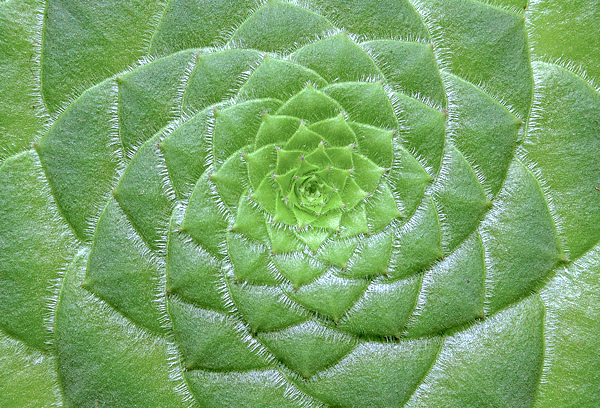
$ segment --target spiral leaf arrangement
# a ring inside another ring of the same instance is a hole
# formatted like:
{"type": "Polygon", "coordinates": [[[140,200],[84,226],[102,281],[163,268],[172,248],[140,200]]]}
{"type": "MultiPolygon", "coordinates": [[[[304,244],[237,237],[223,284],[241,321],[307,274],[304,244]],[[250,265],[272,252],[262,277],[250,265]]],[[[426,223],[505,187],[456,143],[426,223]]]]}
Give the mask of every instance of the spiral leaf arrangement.
{"type": "Polygon", "coordinates": [[[600,93],[593,80],[600,78],[600,43],[593,28],[600,25],[598,1],[352,0],[271,1],[227,0],[108,2],[9,1],[0,4],[1,96],[0,161],[0,397],[1,406],[144,407],[481,407],[594,407],[600,405],[600,300],[600,93]],[[556,39],[569,39],[572,47],[563,47],[556,39]]]}

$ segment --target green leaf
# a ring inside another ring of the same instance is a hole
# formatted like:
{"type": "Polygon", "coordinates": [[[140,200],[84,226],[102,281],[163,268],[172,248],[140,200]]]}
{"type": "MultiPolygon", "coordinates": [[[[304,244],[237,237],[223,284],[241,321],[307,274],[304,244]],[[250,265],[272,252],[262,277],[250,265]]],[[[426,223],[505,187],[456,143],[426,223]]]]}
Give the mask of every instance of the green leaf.
{"type": "Polygon", "coordinates": [[[255,141],[255,137],[261,125],[262,119],[265,113],[270,113],[280,107],[281,102],[274,99],[261,99],[259,100],[253,100],[237,104],[222,110],[216,110],[215,115],[214,129],[212,135],[212,159],[218,167],[236,151],[255,141]]]}
{"type": "Polygon", "coordinates": [[[405,141],[407,148],[415,153],[425,164],[431,168],[430,174],[434,174],[438,172],[441,166],[446,137],[446,127],[447,113],[431,107],[415,99],[399,94],[395,94],[396,103],[400,121],[404,126],[400,133],[402,140],[405,141]]]}
{"type": "Polygon", "coordinates": [[[348,123],[342,115],[337,115],[335,116],[318,122],[311,125],[309,129],[317,133],[331,146],[344,147],[357,142],[355,135],[348,123]]]}
{"type": "Polygon", "coordinates": [[[395,235],[394,249],[391,256],[392,267],[389,272],[391,277],[398,278],[402,278],[413,274],[427,267],[443,255],[439,217],[433,202],[430,198],[426,198],[421,206],[414,215],[395,235]]]}
{"type": "Polygon", "coordinates": [[[443,84],[438,69],[433,46],[429,44],[388,40],[378,40],[364,43],[363,47],[370,53],[384,74],[387,81],[394,90],[410,96],[419,95],[432,101],[440,106],[446,106],[446,97],[443,84]]]}
{"type": "Polygon", "coordinates": [[[0,8],[0,30],[3,34],[0,38],[0,46],[2,50],[0,54],[0,73],[4,85],[0,87],[0,116],[0,163],[6,158],[21,151],[35,139],[35,135],[43,129],[44,121],[44,106],[40,96],[36,91],[38,87],[37,64],[32,60],[33,56],[39,53],[39,29],[37,21],[44,8],[43,1],[31,0],[32,1],[13,2],[0,8]]]}
{"type": "Polygon", "coordinates": [[[116,118],[117,93],[113,81],[108,81],[88,90],[55,121],[52,126],[35,146],[43,163],[44,169],[53,190],[53,194],[63,215],[72,226],[80,239],[89,240],[93,224],[114,183],[119,165],[119,157],[122,153],[119,148],[120,143],[113,123],[116,118]]]}
{"type": "Polygon", "coordinates": [[[373,281],[359,300],[355,303],[350,311],[340,320],[338,327],[360,335],[400,337],[405,326],[415,305],[421,284],[421,276],[415,276],[409,279],[390,282],[383,279],[379,281],[373,281]]]}
{"type": "Polygon", "coordinates": [[[415,342],[402,342],[394,344],[376,343],[362,343],[336,367],[321,374],[313,381],[307,383],[306,388],[322,399],[334,406],[360,406],[366,403],[374,407],[385,407],[401,405],[408,397],[434,359],[439,348],[439,342],[422,340],[415,342]],[[390,373],[383,376],[379,373],[390,373]]]}
{"type": "Polygon", "coordinates": [[[162,331],[159,322],[161,315],[158,305],[155,301],[159,291],[158,281],[162,272],[156,262],[151,256],[148,249],[129,222],[117,203],[111,201],[107,205],[100,218],[88,262],[86,276],[81,285],[118,309],[126,316],[135,322],[154,331],[162,331]]]}
{"type": "Polygon", "coordinates": [[[30,349],[3,335],[0,339],[0,385],[3,391],[3,404],[7,407],[13,408],[22,407],[38,407],[58,400],[58,379],[55,370],[56,361],[54,357],[45,355],[34,349],[30,349]]]}
{"type": "Polygon", "coordinates": [[[200,52],[196,53],[194,68],[188,79],[182,102],[182,109],[195,111],[223,101],[232,96],[239,85],[241,76],[261,58],[261,53],[253,50],[224,50],[226,51],[204,54],[200,52]]]}
{"type": "Polygon", "coordinates": [[[299,43],[307,42],[332,29],[334,27],[325,17],[302,8],[280,0],[271,0],[257,10],[237,28],[231,37],[231,42],[242,48],[254,48],[266,51],[285,51],[299,43]],[[289,38],[294,38],[294,43],[290,42],[289,38]]]}
{"type": "Polygon", "coordinates": [[[453,120],[448,129],[457,148],[466,156],[473,167],[478,169],[480,175],[484,178],[483,185],[496,195],[505,179],[516,146],[519,130],[523,122],[504,107],[473,85],[454,76],[449,76],[447,80],[452,90],[450,97],[450,103],[454,105],[453,120]]]}
{"type": "Polygon", "coordinates": [[[175,407],[185,407],[182,397],[175,392],[169,378],[169,342],[164,337],[149,333],[133,324],[106,304],[82,288],[80,284],[84,277],[87,255],[83,252],[76,257],[67,270],[57,304],[55,318],[55,343],[60,382],[65,403],[71,406],[92,406],[104,403],[111,405],[169,405],[175,407]]]}
{"type": "Polygon", "coordinates": [[[227,248],[230,261],[230,265],[233,269],[235,279],[242,282],[250,282],[258,284],[273,284],[277,282],[270,266],[269,261],[267,248],[260,244],[251,241],[242,235],[231,233],[227,233],[227,248]]]}
{"type": "Polygon", "coordinates": [[[441,404],[472,406],[480,406],[485,403],[494,406],[528,407],[533,405],[542,365],[543,319],[544,307],[537,294],[517,306],[503,311],[480,325],[475,326],[448,338],[444,343],[436,362],[423,382],[406,405],[407,407],[434,406],[441,404]],[[508,387],[512,392],[505,392],[508,387]]]}
{"type": "Polygon", "coordinates": [[[600,13],[595,2],[588,2],[579,0],[568,2],[552,2],[545,0],[536,3],[526,11],[526,15],[531,21],[530,36],[533,50],[537,56],[555,59],[563,59],[583,68],[591,77],[597,80],[600,76],[599,58],[595,41],[589,41],[594,32],[592,28],[600,24],[600,13]],[[562,47],[560,44],[570,44],[562,47]],[[559,44],[557,38],[561,39],[559,44]]]}
{"type": "Polygon", "coordinates": [[[198,308],[172,298],[169,302],[169,312],[173,319],[174,333],[186,356],[185,362],[186,370],[205,369],[213,371],[228,371],[235,369],[242,371],[267,367],[269,363],[264,351],[257,352],[253,350],[256,346],[244,331],[244,327],[238,322],[224,314],[198,308]],[[197,333],[203,333],[203,336],[198,336],[197,333]]]}
{"type": "Polygon", "coordinates": [[[61,220],[44,181],[39,162],[35,154],[27,152],[10,158],[0,168],[0,225],[2,232],[0,243],[0,283],[4,289],[0,292],[0,327],[9,335],[23,342],[28,346],[39,349],[47,349],[52,335],[47,328],[48,318],[46,307],[48,300],[56,293],[53,283],[59,277],[65,262],[73,255],[69,247],[75,243],[64,220],[61,220]]]}
{"type": "Polygon", "coordinates": [[[273,58],[265,55],[264,59],[240,89],[238,95],[247,98],[268,98],[268,97],[285,100],[303,88],[307,83],[312,83],[318,86],[322,86],[326,85],[326,81],[313,71],[299,65],[273,58]]]}
{"type": "Polygon", "coordinates": [[[336,101],[324,94],[314,89],[314,87],[310,85],[288,100],[276,113],[280,115],[287,115],[313,122],[332,117],[339,113],[343,109],[336,101]]]}
{"type": "Polygon", "coordinates": [[[381,76],[381,73],[367,53],[360,48],[345,32],[336,35],[305,46],[292,55],[294,60],[298,63],[314,70],[329,82],[354,81],[369,77],[377,78],[381,76]]]}
{"type": "Polygon", "coordinates": [[[154,31],[151,40],[149,50],[150,55],[165,56],[184,49],[207,47],[224,43],[223,37],[226,32],[231,32],[233,27],[249,16],[256,5],[255,0],[172,0],[165,5],[159,22],[154,31]]]}
{"type": "Polygon", "coordinates": [[[442,41],[434,42],[434,48],[443,47],[446,51],[445,58],[452,72],[473,83],[482,84],[484,90],[496,98],[500,99],[517,113],[525,117],[529,114],[529,109],[533,95],[531,86],[532,74],[529,60],[525,20],[521,15],[481,3],[464,0],[431,0],[423,4],[429,25],[434,37],[442,41]]]}
{"type": "Polygon", "coordinates": [[[179,198],[184,197],[189,197],[196,183],[202,174],[207,168],[207,160],[209,153],[209,146],[207,140],[209,128],[208,123],[212,109],[209,108],[200,112],[165,137],[158,145],[162,152],[173,189],[179,198]]]}
{"type": "Polygon", "coordinates": [[[352,337],[327,329],[312,322],[308,322],[297,326],[293,326],[281,331],[264,334],[259,337],[272,352],[285,363],[306,378],[310,377],[319,371],[340,361],[354,346],[354,341],[352,337]]]}
{"type": "Polygon", "coordinates": [[[512,167],[505,185],[505,189],[497,201],[494,209],[483,223],[481,227],[488,253],[487,295],[489,304],[488,309],[495,311],[524,296],[536,286],[542,278],[550,272],[563,257],[550,212],[539,185],[529,170],[516,161],[512,167]]]}
{"type": "Polygon", "coordinates": [[[348,83],[339,83],[331,85],[325,88],[324,92],[334,98],[345,108],[345,112],[351,120],[359,123],[371,125],[388,129],[394,129],[398,127],[398,120],[395,115],[393,105],[385,91],[381,82],[369,83],[352,82],[348,83]]]}
{"type": "Polygon", "coordinates": [[[211,406],[242,406],[267,408],[274,406],[285,408],[295,408],[299,405],[294,398],[300,394],[299,390],[290,383],[276,370],[266,370],[222,373],[216,372],[207,372],[199,370],[195,370],[185,375],[189,382],[191,391],[197,399],[211,406]]]}
{"type": "Polygon", "coordinates": [[[540,385],[538,400],[535,405],[541,407],[556,403],[563,405],[575,404],[584,401],[592,406],[600,401],[600,392],[595,385],[600,377],[599,367],[587,364],[597,358],[598,343],[597,328],[599,304],[598,297],[599,284],[597,276],[600,266],[599,247],[597,246],[583,257],[578,264],[573,264],[559,272],[540,293],[546,306],[545,324],[549,331],[547,341],[555,347],[547,347],[545,353],[545,363],[544,374],[546,381],[540,385]]]}
{"type": "Polygon", "coordinates": [[[143,143],[157,132],[171,120],[181,106],[180,90],[186,79],[186,70],[189,65],[196,57],[192,52],[186,51],[167,58],[156,60],[124,75],[116,77],[119,95],[119,136],[125,153],[132,154],[136,147],[143,143]],[[152,98],[148,101],[147,94],[153,94],[152,98]]]}
{"type": "Polygon", "coordinates": [[[119,183],[112,192],[114,197],[145,241],[151,246],[155,248],[164,242],[164,232],[166,231],[172,206],[171,187],[160,172],[147,171],[148,169],[165,168],[165,162],[157,146],[160,139],[158,135],[146,142],[139,148],[121,177],[119,183]]]}
{"type": "Polygon", "coordinates": [[[237,207],[239,201],[247,188],[247,176],[248,170],[243,159],[246,149],[242,148],[243,149],[231,154],[217,171],[209,176],[210,181],[215,184],[217,192],[227,207],[237,207]]]}
{"type": "Polygon", "coordinates": [[[163,5],[157,0],[146,0],[123,3],[113,0],[102,3],[60,0],[45,3],[40,62],[41,72],[41,94],[47,108],[53,113],[63,107],[70,99],[79,94],[81,90],[99,82],[106,77],[124,70],[131,64],[145,55],[148,38],[154,30],[154,16],[162,11],[163,5]]]}
{"type": "Polygon", "coordinates": [[[572,259],[582,255],[600,241],[600,192],[597,188],[600,181],[598,172],[594,170],[600,168],[600,159],[597,148],[600,141],[598,130],[600,130],[600,92],[574,73],[556,66],[545,64],[539,64],[536,71],[539,89],[536,100],[535,123],[524,144],[528,160],[534,160],[542,178],[550,187],[548,193],[556,207],[556,211],[561,220],[560,229],[572,259]],[[568,111],[560,110],[557,104],[567,103],[569,107],[568,111]],[[585,163],[584,167],[575,163],[585,163]]]}
{"type": "Polygon", "coordinates": [[[462,154],[455,148],[449,147],[446,160],[438,178],[438,184],[435,188],[436,201],[440,208],[442,233],[444,246],[450,250],[459,245],[477,225],[485,213],[492,204],[488,198],[473,169],[467,162],[462,154]]]}
{"type": "Polygon", "coordinates": [[[235,282],[229,286],[233,300],[248,322],[253,332],[266,331],[270,331],[289,327],[305,321],[309,318],[309,314],[305,311],[299,308],[287,299],[280,288],[268,286],[236,284],[235,282]]]}
{"type": "Polygon", "coordinates": [[[302,287],[296,291],[288,292],[287,295],[309,309],[313,310],[337,320],[341,317],[344,313],[360,296],[366,288],[367,284],[367,280],[347,280],[328,273],[311,283],[302,287]],[[320,295],[323,292],[327,292],[329,297],[324,297],[320,295]]]}
{"type": "Polygon", "coordinates": [[[226,219],[222,213],[222,208],[214,195],[208,176],[204,175],[198,182],[191,197],[186,211],[186,215],[181,225],[180,230],[189,234],[205,249],[214,254],[219,253],[224,239],[224,233],[228,225],[226,219]]]}
{"type": "Polygon", "coordinates": [[[388,269],[392,248],[393,228],[389,229],[378,234],[363,238],[356,249],[353,257],[349,259],[347,270],[342,271],[341,275],[352,278],[356,278],[368,276],[374,276],[388,274],[388,269]]]}
{"type": "Polygon", "coordinates": [[[370,37],[383,38],[410,36],[427,37],[427,30],[418,14],[412,5],[407,1],[381,0],[364,0],[360,2],[354,2],[350,0],[315,0],[313,4],[327,16],[337,23],[339,28],[344,28],[353,33],[370,37]],[[365,19],[366,14],[369,18],[365,19]]]}
{"type": "Polygon", "coordinates": [[[424,274],[419,298],[415,308],[414,317],[407,325],[407,333],[410,337],[434,333],[469,322],[484,315],[483,309],[485,272],[483,245],[479,236],[475,235],[467,241],[452,254],[432,269],[424,274]]]}
{"type": "Polygon", "coordinates": [[[312,281],[315,278],[323,274],[326,266],[313,259],[307,257],[300,253],[296,253],[294,254],[283,254],[273,258],[273,261],[279,272],[297,288],[312,281]]]}
{"type": "Polygon", "coordinates": [[[166,292],[177,295],[202,307],[214,310],[225,311],[224,301],[218,290],[222,286],[221,279],[221,263],[219,259],[185,239],[185,234],[177,231],[178,220],[180,214],[175,213],[171,222],[167,251],[166,280],[166,292]]]}

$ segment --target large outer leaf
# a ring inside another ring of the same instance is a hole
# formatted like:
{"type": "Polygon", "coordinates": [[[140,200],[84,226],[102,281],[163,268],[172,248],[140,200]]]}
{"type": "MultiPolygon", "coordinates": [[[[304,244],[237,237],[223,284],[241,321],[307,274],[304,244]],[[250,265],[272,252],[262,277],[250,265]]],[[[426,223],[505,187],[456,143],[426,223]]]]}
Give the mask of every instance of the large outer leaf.
{"type": "Polygon", "coordinates": [[[600,407],[600,25],[600,2],[596,0],[331,0],[283,1],[210,0],[132,1],[8,0],[0,2],[0,406],[5,407],[205,407],[600,407]]]}

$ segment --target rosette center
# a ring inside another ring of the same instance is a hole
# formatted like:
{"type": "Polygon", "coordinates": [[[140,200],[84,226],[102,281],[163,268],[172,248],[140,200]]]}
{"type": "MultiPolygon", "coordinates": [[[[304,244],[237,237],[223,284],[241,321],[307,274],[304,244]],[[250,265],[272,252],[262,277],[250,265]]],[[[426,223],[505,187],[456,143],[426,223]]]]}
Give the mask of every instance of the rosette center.
{"type": "MultiPolygon", "coordinates": [[[[330,231],[338,231],[345,228],[342,221],[345,213],[355,210],[376,189],[385,170],[365,155],[369,150],[368,141],[363,152],[354,128],[361,130],[366,126],[348,120],[343,113],[342,107],[330,97],[308,85],[304,90],[293,96],[274,113],[263,112],[261,122],[250,144],[245,147],[241,156],[247,167],[247,181],[239,181],[239,185],[247,185],[249,189],[241,194],[255,203],[270,218],[269,222],[302,228],[309,226],[330,231]]],[[[222,191],[226,191],[226,173],[235,178],[241,177],[237,169],[240,156],[229,159],[223,168],[230,168],[231,172],[219,171],[212,179],[222,191]]],[[[387,145],[391,151],[391,133],[370,126],[368,131],[379,132],[374,139],[382,135],[380,142],[387,145]]],[[[215,131],[215,139],[228,140],[228,134],[215,131]]],[[[238,216],[248,216],[243,210],[238,216]]]]}
{"type": "Polygon", "coordinates": [[[300,204],[304,207],[315,209],[322,207],[328,200],[327,187],[323,181],[317,176],[312,175],[296,182],[294,188],[297,197],[300,204]]]}

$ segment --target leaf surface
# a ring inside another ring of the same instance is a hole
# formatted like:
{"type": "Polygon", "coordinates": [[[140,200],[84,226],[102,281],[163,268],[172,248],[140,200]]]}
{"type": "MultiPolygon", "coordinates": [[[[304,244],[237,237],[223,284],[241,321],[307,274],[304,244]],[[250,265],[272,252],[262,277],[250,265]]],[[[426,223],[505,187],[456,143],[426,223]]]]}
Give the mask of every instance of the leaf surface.
{"type": "Polygon", "coordinates": [[[600,303],[600,87],[599,0],[303,0],[130,0],[124,1],[0,0],[0,390],[2,407],[426,407],[597,407],[600,403],[600,303]]]}

